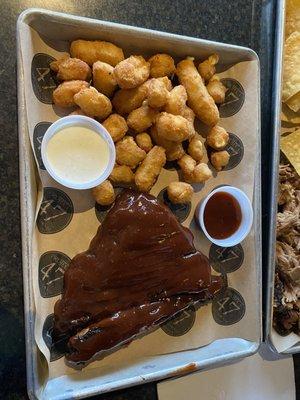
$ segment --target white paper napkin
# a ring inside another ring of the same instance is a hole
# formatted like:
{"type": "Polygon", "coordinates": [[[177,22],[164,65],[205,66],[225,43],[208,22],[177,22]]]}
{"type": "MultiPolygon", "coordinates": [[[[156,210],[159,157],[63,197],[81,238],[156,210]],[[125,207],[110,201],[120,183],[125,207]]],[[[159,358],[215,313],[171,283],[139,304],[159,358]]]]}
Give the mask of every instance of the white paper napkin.
{"type": "Polygon", "coordinates": [[[293,361],[291,356],[279,359],[264,346],[260,348],[259,353],[234,364],[207,371],[200,372],[189,376],[161,383],[158,386],[158,392],[159,400],[245,400],[296,400],[295,389],[293,361]]]}

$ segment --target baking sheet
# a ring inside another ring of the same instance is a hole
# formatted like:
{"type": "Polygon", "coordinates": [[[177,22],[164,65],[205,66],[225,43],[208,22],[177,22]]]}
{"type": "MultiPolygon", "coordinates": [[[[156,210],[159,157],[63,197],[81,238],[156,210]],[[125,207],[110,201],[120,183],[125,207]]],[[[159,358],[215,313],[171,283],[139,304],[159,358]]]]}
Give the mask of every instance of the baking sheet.
{"type": "Polygon", "coordinates": [[[272,151],[271,178],[270,205],[269,245],[268,248],[268,274],[266,300],[265,338],[273,349],[279,353],[292,354],[300,352],[300,340],[299,336],[293,333],[286,336],[282,336],[277,333],[272,326],[273,320],[273,306],[276,252],[276,225],[278,205],[278,174],[280,158],[280,136],[288,134],[294,131],[296,127],[282,121],[282,110],[285,110],[281,103],[282,77],[284,40],[285,12],[286,2],[283,0],[277,3],[277,14],[276,35],[274,65],[273,92],[274,93],[273,102],[273,127],[272,131],[273,135],[271,153],[272,151]]]}
{"type": "MultiPolygon", "coordinates": [[[[47,124],[55,120],[61,115],[49,105],[36,99],[34,85],[25,85],[26,101],[29,131],[43,184],[51,189],[45,191],[46,197],[42,204],[42,209],[39,213],[33,248],[32,269],[34,273],[35,299],[39,306],[36,318],[36,338],[40,348],[48,360],[50,378],[64,374],[76,374],[77,378],[84,375],[66,368],[62,358],[49,362],[50,358],[58,358],[58,354],[50,354],[47,344],[47,330],[51,324],[51,313],[58,294],[56,285],[52,289],[56,293],[54,297],[41,297],[41,288],[38,284],[39,275],[37,266],[42,255],[46,255],[46,263],[50,251],[62,253],[70,258],[79,251],[85,250],[99,223],[92,200],[88,192],[84,198],[74,191],[69,191],[61,187],[51,180],[41,165],[38,152],[39,134],[46,128],[47,124]],[[77,242],[76,233],[81,225],[80,217],[89,222],[89,230],[77,242]],[[48,233],[41,233],[46,228],[57,230],[57,221],[62,218],[66,226],[63,231],[48,233]],[[54,192],[58,206],[47,215],[47,210],[51,209],[51,197],[54,192]],[[70,246],[69,240],[61,240],[69,231],[76,234],[70,246]],[[68,196],[73,206],[73,213],[69,206],[66,213],[61,210],[68,202],[68,196]],[[69,222],[67,213],[73,215],[69,222]]],[[[224,302],[230,306],[224,310],[237,319],[242,318],[239,322],[229,325],[232,321],[224,319],[224,313],[217,312],[214,319],[211,312],[211,306],[206,307],[195,313],[183,316],[184,323],[183,332],[186,328],[185,323],[191,324],[190,330],[184,335],[176,337],[167,335],[174,331],[174,324],[133,343],[126,349],[121,351],[99,363],[92,364],[89,368],[99,368],[102,374],[110,372],[112,365],[117,365],[121,368],[143,357],[197,347],[207,343],[219,337],[241,337],[254,342],[260,337],[260,301],[258,285],[259,281],[259,271],[256,257],[254,257],[254,230],[242,245],[244,249],[236,248],[223,260],[224,254],[218,249],[209,249],[209,244],[197,233],[197,246],[208,255],[211,250],[211,258],[221,257],[216,265],[222,262],[228,270],[229,285],[234,289],[226,298],[220,299],[217,309],[224,309],[224,302]],[[215,320],[222,319],[227,325],[216,325],[215,320]],[[206,335],[200,334],[205,326],[206,335]],[[229,257],[231,262],[225,265],[229,257]],[[216,334],[215,326],[219,326],[216,334]]],[[[218,184],[232,183],[246,191],[251,200],[253,193],[254,173],[257,161],[252,154],[258,155],[258,121],[259,97],[257,86],[249,83],[258,80],[258,64],[257,60],[245,63],[241,63],[220,75],[231,81],[230,98],[223,110],[225,117],[220,124],[233,132],[231,145],[232,161],[239,162],[232,170],[221,173],[194,196],[199,200],[218,184]],[[240,86],[245,89],[246,97],[240,96],[240,86]],[[238,186],[236,177],[242,174],[243,178],[238,186]],[[232,118],[227,117],[231,112],[236,114],[232,118]]],[[[44,85],[46,66],[42,54],[56,57],[59,53],[49,46],[32,30],[25,24],[22,31],[22,39],[26,44],[26,51],[22,53],[22,60],[25,76],[25,82],[31,82],[32,65],[33,55],[39,54],[34,58],[41,63],[34,66],[36,80],[44,85]]],[[[153,193],[157,195],[166,185],[167,180],[178,177],[176,171],[166,170],[153,189],[153,193]]],[[[50,260],[50,264],[57,263],[63,270],[68,260],[57,256],[50,260]]],[[[195,202],[184,223],[196,229],[192,221],[195,202]]],[[[46,82],[47,89],[53,83],[46,82]]],[[[60,51],[63,46],[59,43],[60,51]]],[[[180,322],[176,321],[178,327],[180,322]]]]}

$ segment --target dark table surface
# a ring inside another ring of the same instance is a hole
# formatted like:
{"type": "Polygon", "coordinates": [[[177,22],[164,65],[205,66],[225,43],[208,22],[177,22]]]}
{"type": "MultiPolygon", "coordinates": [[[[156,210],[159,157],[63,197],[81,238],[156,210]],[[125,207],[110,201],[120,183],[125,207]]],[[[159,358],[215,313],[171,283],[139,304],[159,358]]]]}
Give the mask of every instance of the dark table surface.
{"type": "MultiPolygon", "coordinates": [[[[259,54],[261,65],[262,104],[262,173],[263,187],[267,186],[269,170],[270,127],[271,109],[273,47],[275,20],[276,15],[275,8],[276,1],[242,0],[126,0],[63,0],[1,0],[0,29],[1,34],[0,69],[0,185],[0,379],[0,399],[27,399],[26,382],[23,305],[21,249],[19,199],[17,116],[15,27],[17,18],[21,11],[30,7],[38,7],[154,29],[251,47],[259,54]]],[[[96,397],[103,400],[108,399],[120,400],[131,399],[157,399],[155,383],[96,397]]],[[[263,191],[263,228],[268,216],[267,193],[263,191]]],[[[300,381],[300,363],[298,358],[294,358],[296,382],[300,381]]],[[[267,234],[263,229],[263,242],[267,234]]]]}

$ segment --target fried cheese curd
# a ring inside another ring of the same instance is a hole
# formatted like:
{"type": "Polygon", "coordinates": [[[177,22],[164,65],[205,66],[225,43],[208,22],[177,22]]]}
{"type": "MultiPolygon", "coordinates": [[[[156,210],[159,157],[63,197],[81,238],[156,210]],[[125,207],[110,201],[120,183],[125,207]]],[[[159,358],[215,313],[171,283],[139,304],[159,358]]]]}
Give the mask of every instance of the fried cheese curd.
{"type": "Polygon", "coordinates": [[[150,64],[141,56],[133,55],[117,64],[114,70],[114,75],[119,86],[123,89],[131,89],[136,87],[140,85],[148,79],[150,72],[150,64]]]}
{"type": "Polygon", "coordinates": [[[107,180],[92,189],[92,194],[94,198],[97,203],[103,206],[108,206],[112,204],[115,200],[115,194],[114,189],[110,181],[107,180]]]}
{"type": "Polygon", "coordinates": [[[189,184],[185,182],[171,182],[167,187],[167,191],[168,197],[171,202],[175,204],[182,204],[189,203],[191,200],[194,192],[193,187],[189,184]]]}
{"type": "Polygon", "coordinates": [[[151,150],[153,146],[152,142],[151,137],[147,132],[144,132],[137,134],[135,138],[136,142],[141,149],[142,149],[147,153],[151,150]]]}
{"type": "Polygon", "coordinates": [[[229,135],[227,132],[223,127],[216,125],[209,132],[206,138],[206,141],[209,146],[216,150],[220,150],[224,148],[227,145],[229,141],[229,135]]]}
{"type": "Polygon", "coordinates": [[[220,151],[211,153],[210,159],[211,163],[217,171],[220,171],[229,163],[230,157],[229,153],[227,151],[223,150],[224,151],[220,151]]]}
{"type": "Polygon", "coordinates": [[[83,112],[89,116],[96,117],[100,119],[105,119],[111,114],[112,110],[112,105],[108,97],[103,94],[98,92],[93,86],[88,88],[84,88],[74,95],[74,101],[83,111],[83,112]]]}
{"type": "Polygon", "coordinates": [[[91,70],[88,64],[81,60],[76,58],[65,58],[65,57],[60,60],[54,61],[50,64],[50,68],[56,72],[57,72],[57,78],[62,81],[79,80],[90,81],[91,77],[91,70]]]}
{"type": "Polygon", "coordinates": [[[220,104],[224,103],[225,99],[225,96],[227,89],[222,83],[219,78],[215,75],[209,81],[206,87],[208,92],[214,100],[216,104],[220,104]]]}
{"type": "Polygon", "coordinates": [[[109,177],[109,180],[117,184],[119,183],[124,184],[129,184],[133,182],[134,182],[134,173],[129,166],[123,165],[115,165],[109,177]]]}
{"type": "Polygon", "coordinates": [[[191,129],[193,129],[195,116],[193,110],[186,105],[187,99],[187,94],[186,90],[183,85],[178,85],[173,88],[170,92],[166,103],[165,110],[168,113],[175,115],[179,115],[183,117],[191,123],[191,129]]]}
{"type": "Polygon", "coordinates": [[[165,108],[165,112],[175,115],[183,115],[184,111],[186,107],[187,98],[187,94],[186,90],[183,85],[179,85],[177,86],[176,86],[170,91],[165,108]]]}
{"type": "Polygon", "coordinates": [[[194,136],[190,141],[189,143],[187,152],[192,158],[198,162],[203,158],[203,146],[201,141],[199,137],[194,136]]]}
{"type": "Polygon", "coordinates": [[[190,155],[184,154],[178,161],[178,165],[179,165],[184,175],[187,175],[192,174],[195,168],[197,163],[196,162],[190,155]]]}
{"type": "Polygon", "coordinates": [[[190,107],[186,106],[183,111],[182,116],[188,120],[191,124],[194,124],[195,117],[195,113],[193,111],[190,107]]]}
{"type": "Polygon", "coordinates": [[[175,71],[175,64],[173,58],[167,54],[161,53],[163,54],[156,54],[151,57],[148,61],[150,64],[150,76],[154,78],[162,77],[167,76],[171,76],[175,71]]]}
{"type": "Polygon", "coordinates": [[[164,148],[166,152],[166,159],[169,161],[174,161],[180,158],[184,155],[184,150],[181,142],[175,142],[165,139],[164,138],[159,136],[156,125],[153,125],[151,128],[150,133],[154,143],[164,148]]]}
{"type": "Polygon", "coordinates": [[[93,84],[96,89],[108,97],[112,97],[113,94],[117,88],[117,82],[113,73],[114,69],[110,64],[100,61],[98,61],[93,64],[92,70],[93,74],[93,84]]]}
{"type": "Polygon", "coordinates": [[[158,111],[148,106],[149,105],[145,102],[147,104],[144,104],[140,107],[134,110],[128,115],[127,122],[128,126],[134,130],[136,132],[140,133],[151,127],[158,113],[158,111]]]}
{"type": "Polygon", "coordinates": [[[96,40],[92,41],[79,39],[72,42],[70,48],[70,53],[72,57],[81,59],[91,66],[97,61],[101,61],[109,64],[115,66],[123,60],[124,60],[124,54],[122,49],[112,43],[104,41],[96,40]]]}
{"type": "Polygon", "coordinates": [[[135,173],[135,183],[138,189],[143,192],[147,192],[151,189],[160,173],[162,169],[166,162],[165,149],[159,146],[154,146],[146,156],[146,157],[141,164],[137,169],[135,173]]]}
{"type": "Polygon", "coordinates": [[[190,156],[186,154],[182,157],[182,158],[178,160],[178,164],[183,172],[183,176],[185,181],[191,183],[201,183],[207,180],[212,176],[212,172],[209,168],[206,163],[201,163],[197,164],[197,162],[190,156]]]}
{"type": "Polygon", "coordinates": [[[50,63],[49,65],[51,70],[57,73],[59,69],[59,65],[71,57],[70,56],[69,54],[64,54],[59,58],[51,62],[50,63]]]}
{"type": "Polygon", "coordinates": [[[185,59],[177,64],[176,74],[177,74],[180,84],[184,86],[186,90],[188,98],[188,105],[194,112],[199,119],[209,126],[213,126],[217,124],[219,120],[219,111],[213,99],[208,92],[204,84],[202,79],[197,70],[192,59],[185,59]]]}
{"type": "Polygon", "coordinates": [[[204,81],[208,81],[212,78],[216,71],[216,67],[215,67],[219,60],[219,56],[216,54],[214,54],[210,56],[205,60],[199,64],[198,69],[199,72],[204,81]]]}
{"type": "Polygon", "coordinates": [[[88,88],[89,86],[88,82],[80,80],[74,80],[72,81],[66,81],[60,84],[53,92],[53,103],[58,106],[65,108],[67,108],[75,106],[76,104],[74,99],[74,95],[78,93],[81,89],[88,88]]]}
{"type": "Polygon", "coordinates": [[[212,172],[206,163],[199,163],[194,169],[191,174],[188,174],[184,175],[185,179],[186,182],[193,183],[202,183],[206,181],[212,177],[212,172]]]}
{"type": "Polygon", "coordinates": [[[161,109],[166,103],[168,99],[169,93],[169,92],[165,83],[163,80],[153,78],[153,79],[150,80],[148,87],[148,95],[147,97],[149,107],[161,109]]]}
{"type": "Polygon", "coordinates": [[[146,82],[141,85],[135,88],[131,89],[121,89],[116,92],[112,100],[112,103],[117,113],[123,115],[129,114],[132,111],[140,107],[145,99],[147,98],[148,92],[148,82],[146,82]]]}
{"type": "Polygon", "coordinates": [[[191,124],[188,120],[183,117],[179,115],[175,115],[164,112],[161,112],[156,119],[156,123],[158,134],[161,137],[170,141],[181,142],[192,137],[194,134],[194,130],[191,124]]]}
{"type": "Polygon", "coordinates": [[[146,152],[139,147],[131,136],[127,136],[117,143],[116,144],[116,160],[117,164],[122,165],[126,165],[131,168],[135,168],[142,161],[143,161],[146,156],[146,152]]]}
{"type": "Polygon", "coordinates": [[[117,114],[111,114],[108,118],[104,120],[102,124],[109,133],[111,136],[114,142],[118,142],[120,140],[124,137],[128,130],[128,126],[125,119],[121,116],[117,114]]]}

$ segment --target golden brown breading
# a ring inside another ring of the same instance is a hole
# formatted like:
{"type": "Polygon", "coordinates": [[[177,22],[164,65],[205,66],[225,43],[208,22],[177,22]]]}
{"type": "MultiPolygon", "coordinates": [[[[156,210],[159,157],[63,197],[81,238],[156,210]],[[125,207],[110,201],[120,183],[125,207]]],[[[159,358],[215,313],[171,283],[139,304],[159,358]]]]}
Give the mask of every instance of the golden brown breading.
{"type": "Polygon", "coordinates": [[[148,102],[148,105],[153,108],[162,108],[166,103],[168,99],[169,93],[165,83],[161,80],[153,78],[150,82],[148,86],[148,94],[147,98],[148,102]]]}
{"type": "Polygon", "coordinates": [[[115,194],[114,189],[111,183],[107,180],[101,184],[92,189],[92,194],[94,198],[97,203],[103,206],[107,206],[112,204],[114,202],[115,198],[115,194]]]}
{"type": "Polygon", "coordinates": [[[225,100],[225,96],[227,89],[222,83],[219,78],[216,75],[211,78],[206,86],[209,93],[214,100],[216,104],[222,104],[225,100]]]}
{"type": "Polygon", "coordinates": [[[74,80],[76,81],[66,81],[60,84],[53,92],[53,101],[55,105],[62,107],[71,107],[76,105],[75,101],[74,100],[74,95],[84,88],[88,88],[89,86],[88,82],[79,80],[74,80]]]}
{"type": "Polygon", "coordinates": [[[154,146],[147,155],[146,157],[136,171],[135,176],[135,182],[138,189],[143,192],[148,192],[154,184],[161,171],[162,168],[165,164],[166,160],[165,151],[166,150],[159,146],[154,146]]]}
{"type": "Polygon", "coordinates": [[[167,191],[168,197],[171,202],[175,204],[182,204],[189,203],[191,200],[194,192],[193,188],[190,184],[183,182],[171,182],[167,187],[167,191]]]}
{"type": "Polygon", "coordinates": [[[117,83],[113,73],[114,69],[111,65],[100,61],[98,61],[93,64],[93,84],[96,89],[100,92],[104,94],[108,97],[112,96],[117,87],[117,83]]]}
{"type": "Polygon", "coordinates": [[[156,123],[158,135],[165,139],[176,142],[181,142],[193,136],[194,134],[194,130],[190,122],[183,117],[179,115],[175,115],[163,112],[158,115],[156,119],[156,123]]]}
{"type": "Polygon", "coordinates": [[[158,113],[158,111],[150,107],[146,104],[143,104],[142,106],[134,110],[128,115],[127,122],[128,126],[134,130],[139,133],[144,131],[148,129],[153,123],[158,113]]]}
{"type": "Polygon", "coordinates": [[[116,92],[112,100],[113,105],[115,108],[118,114],[125,115],[136,109],[141,106],[143,102],[146,98],[148,94],[148,81],[135,88],[131,89],[121,89],[116,92]]]}
{"type": "Polygon", "coordinates": [[[124,58],[123,50],[112,43],[104,41],[100,41],[96,40],[95,41],[81,40],[80,39],[72,42],[70,48],[70,53],[72,57],[78,58],[84,61],[91,66],[97,61],[101,61],[109,64],[114,66],[121,62],[124,58]]]}
{"type": "Polygon", "coordinates": [[[173,144],[172,146],[166,149],[166,157],[168,161],[174,161],[179,159],[185,154],[184,149],[181,142],[172,142],[173,144]]]}
{"type": "Polygon", "coordinates": [[[104,126],[111,136],[114,142],[116,142],[122,139],[125,135],[128,130],[128,127],[125,119],[121,116],[117,114],[112,114],[101,124],[104,126]]]}
{"type": "Polygon", "coordinates": [[[205,81],[209,81],[215,73],[216,71],[215,65],[217,64],[219,60],[219,56],[216,54],[209,56],[208,59],[207,59],[199,64],[198,69],[199,72],[201,76],[205,81]]]}
{"type": "Polygon", "coordinates": [[[115,165],[109,177],[110,180],[114,183],[130,184],[130,183],[134,182],[134,174],[130,167],[125,165],[115,165]]]}
{"type": "Polygon", "coordinates": [[[98,92],[94,87],[91,87],[83,89],[74,95],[74,100],[77,105],[88,115],[94,117],[98,117],[99,119],[103,119],[107,118],[112,111],[112,106],[110,101],[108,97],[103,94],[98,92]]]}
{"type": "Polygon", "coordinates": [[[144,150],[147,154],[150,151],[153,146],[152,142],[151,137],[148,133],[145,132],[137,134],[135,138],[136,142],[140,148],[144,150]]]}
{"type": "MultiPolygon", "coordinates": [[[[171,80],[166,76],[157,78],[155,78],[159,81],[163,83],[164,83],[165,86],[169,92],[171,91],[173,87],[172,84],[171,80]]],[[[148,83],[150,81],[149,79],[148,83]]]]}
{"type": "Polygon", "coordinates": [[[150,73],[151,77],[156,78],[161,77],[168,76],[172,75],[175,71],[175,66],[173,58],[167,54],[158,54],[154,55],[148,60],[150,64],[150,73]]]}
{"type": "Polygon", "coordinates": [[[185,154],[178,160],[178,164],[183,172],[184,175],[187,175],[192,174],[195,168],[197,163],[196,162],[190,155],[185,154]]]}
{"type": "Polygon", "coordinates": [[[186,106],[183,111],[182,116],[188,120],[191,124],[194,124],[195,116],[195,114],[192,109],[187,106],[186,106]]]}
{"type": "Polygon", "coordinates": [[[213,99],[209,94],[192,60],[186,59],[177,64],[176,72],[180,82],[185,88],[187,92],[188,98],[188,104],[192,109],[198,118],[203,121],[206,125],[212,126],[216,125],[219,120],[219,111],[213,99]]]}
{"type": "Polygon", "coordinates": [[[203,158],[203,146],[201,141],[199,138],[199,137],[194,136],[191,140],[188,147],[188,153],[192,158],[198,162],[203,158]]]}
{"type": "Polygon", "coordinates": [[[175,115],[183,115],[184,111],[185,111],[187,98],[187,93],[185,87],[182,85],[178,85],[173,88],[170,92],[165,108],[165,112],[175,115]]]}
{"type": "Polygon", "coordinates": [[[119,165],[126,165],[134,169],[146,156],[146,152],[138,147],[132,136],[129,136],[124,138],[116,144],[116,160],[119,165]]]}
{"type": "Polygon", "coordinates": [[[62,81],[81,80],[90,81],[91,77],[91,70],[88,64],[81,60],[76,58],[67,58],[58,63],[57,78],[62,81]]]}
{"type": "Polygon", "coordinates": [[[221,171],[228,163],[230,159],[230,156],[228,152],[223,150],[224,151],[220,151],[211,153],[210,159],[211,163],[217,171],[221,171]]]}
{"type": "Polygon", "coordinates": [[[216,125],[211,129],[206,138],[207,144],[211,147],[216,150],[220,150],[222,149],[228,144],[229,140],[229,135],[223,127],[216,125]]]}
{"type": "Polygon", "coordinates": [[[141,56],[131,56],[117,64],[114,70],[114,75],[119,86],[123,89],[131,89],[136,87],[140,85],[148,79],[150,71],[150,64],[141,56]]]}
{"type": "Polygon", "coordinates": [[[59,69],[59,65],[65,61],[66,60],[70,58],[70,55],[68,54],[66,54],[64,55],[58,59],[51,62],[50,63],[50,69],[57,73],[59,69]]]}
{"type": "Polygon", "coordinates": [[[212,177],[212,171],[211,171],[206,163],[201,163],[197,165],[196,165],[192,173],[186,174],[184,174],[184,179],[186,182],[195,183],[202,183],[212,177]]]}
{"type": "Polygon", "coordinates": [[[180,158],[184,155],[184,150],[181,142],[173,142],[163,138],[159,136],[157,130],[156,125],[151,126],[151,136],[154,142],[158,145],[162,147],[166,150],[166,157],[168,161],[174,161],[180,158]]]}

